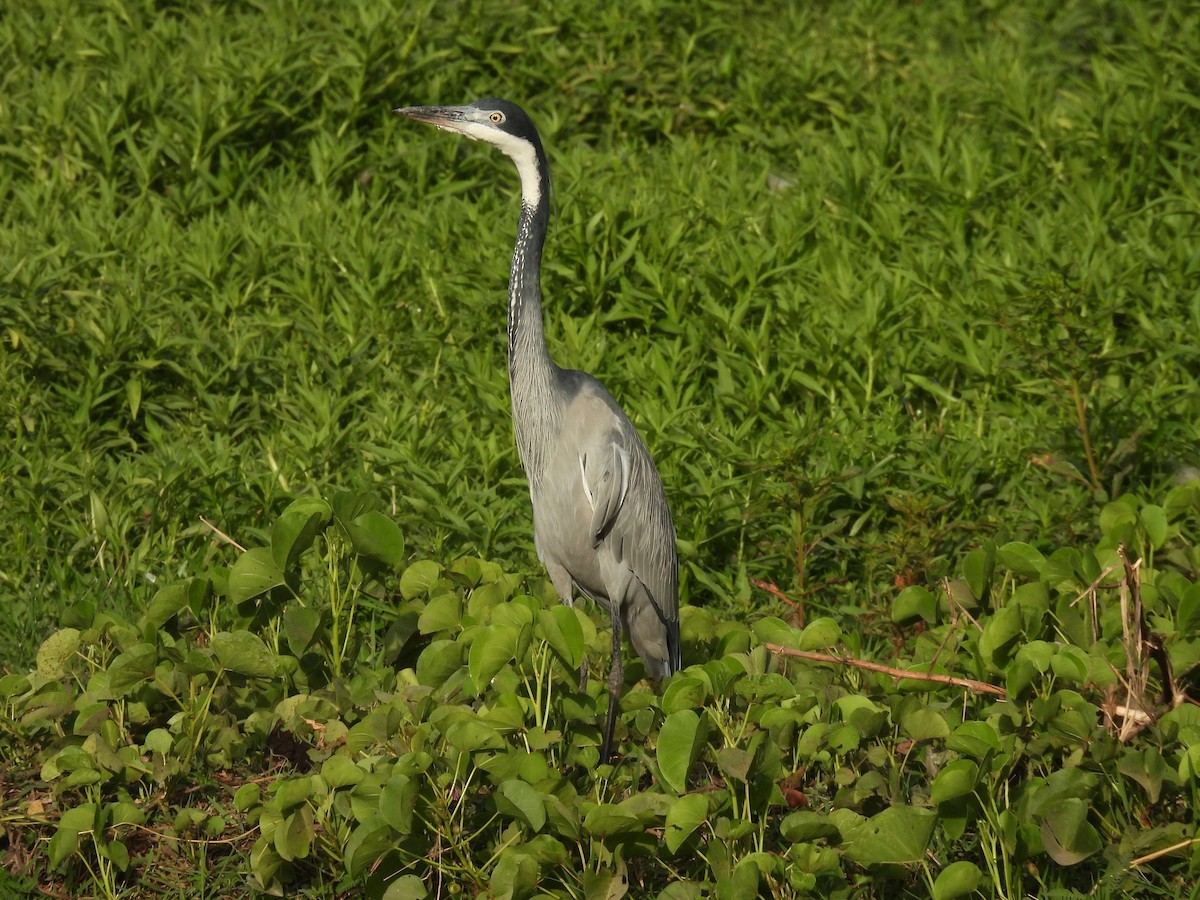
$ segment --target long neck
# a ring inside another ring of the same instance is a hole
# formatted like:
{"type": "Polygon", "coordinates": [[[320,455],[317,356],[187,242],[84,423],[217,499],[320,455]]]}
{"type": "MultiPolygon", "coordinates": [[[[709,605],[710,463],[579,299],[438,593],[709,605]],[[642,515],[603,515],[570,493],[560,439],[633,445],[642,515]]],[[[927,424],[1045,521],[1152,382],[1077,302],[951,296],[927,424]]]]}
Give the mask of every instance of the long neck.
{"type": "Polygon", "coordinates": [[[541,148],[529,158],[515,161],[522,180],[522,207],[512,259],[509,288],[508,353],[515,434],[523,464],[530,478],[535,480],[539,476],[544,460],[542,449],[546,436],[555,432],[555,424],[559,411],[555,403],[554,378],[558,371],[546,349],[541,305],[540,274],[543,247],[549,216],[549,175],[541,148]]]}
{"type": "Polygon", "coordinates": [[[509,368],[515,384],[518,372],[550,363],[545,341],[541,304],[540,276],[543,247],[548,222],[548,202],[543,193],[536,207],[531,207],[524,196],[511,265],[509,289],[508,338],[509,368]]]}

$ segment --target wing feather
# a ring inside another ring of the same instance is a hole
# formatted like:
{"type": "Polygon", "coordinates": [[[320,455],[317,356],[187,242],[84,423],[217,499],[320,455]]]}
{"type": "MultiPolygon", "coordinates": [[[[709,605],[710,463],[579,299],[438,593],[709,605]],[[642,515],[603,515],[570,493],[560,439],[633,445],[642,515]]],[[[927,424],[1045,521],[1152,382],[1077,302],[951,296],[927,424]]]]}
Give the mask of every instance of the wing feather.
{"type": "Polygon", "coordinates": [[[629,489],[630,460],[628,452],[618,443],[614,441],[597,453],[582,453],[580,459],[584,489],[593,513],[589,530],[592,547],[597,547],[610,531],[623,507],[629,489]]]}

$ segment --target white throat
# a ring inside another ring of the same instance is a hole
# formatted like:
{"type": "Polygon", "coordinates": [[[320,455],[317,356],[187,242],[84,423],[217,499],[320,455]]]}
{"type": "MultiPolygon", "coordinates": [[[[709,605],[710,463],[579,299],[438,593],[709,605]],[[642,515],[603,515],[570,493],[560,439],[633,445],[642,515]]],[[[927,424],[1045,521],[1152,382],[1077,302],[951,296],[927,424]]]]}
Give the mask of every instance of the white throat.
{"type": "Polygon", "coordinates": [[[541,185],[538,177],[536,153],[532,144],[527,141],[481,124],[469,123],[463,128],[463,134],[469,138],[491,144],[497,147],[509,157],[516,166],[521,181],[523,205],[536,210],[541,198],[541,185]]]}

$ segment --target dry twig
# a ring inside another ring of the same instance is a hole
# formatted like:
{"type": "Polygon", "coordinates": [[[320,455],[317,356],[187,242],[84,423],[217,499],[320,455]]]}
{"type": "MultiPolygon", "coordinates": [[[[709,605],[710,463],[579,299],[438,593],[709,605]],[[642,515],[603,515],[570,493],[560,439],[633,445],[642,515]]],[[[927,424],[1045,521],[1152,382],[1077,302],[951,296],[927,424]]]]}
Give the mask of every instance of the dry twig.
{"type": "Polygon", "coordinates": [[[202,516],[199,516],[200,521],[212,531],[219,538],[225,542],[235,547],[238,551],[242,553],[246,552],[245,548],[234,539],[202,516]]]}
{"type": "Polygon", "coordinates": [[[985,682],[937,673],[924,673],[905,670],[863,660],[789,648],[777,644],[766,643],[767,649],[779,655],[858,668],[881,673],[900,679],[921,680],[967,688],[978,692],[991,694],[1002,699],[1006,697],[1005,689],[985,682]]]}

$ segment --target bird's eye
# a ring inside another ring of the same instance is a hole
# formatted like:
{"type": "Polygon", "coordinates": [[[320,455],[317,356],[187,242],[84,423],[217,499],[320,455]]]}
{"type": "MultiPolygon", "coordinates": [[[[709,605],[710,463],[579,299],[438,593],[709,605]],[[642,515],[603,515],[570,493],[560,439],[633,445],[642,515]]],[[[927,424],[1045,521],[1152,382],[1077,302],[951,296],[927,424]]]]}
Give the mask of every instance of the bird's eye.
{"type": "Polygon", "coordinates": [[[498,111],[493,111],[489,116],[490,121],[494,124],[500,124],[504,122],[505,118],[504,114],[498,111]]]}

